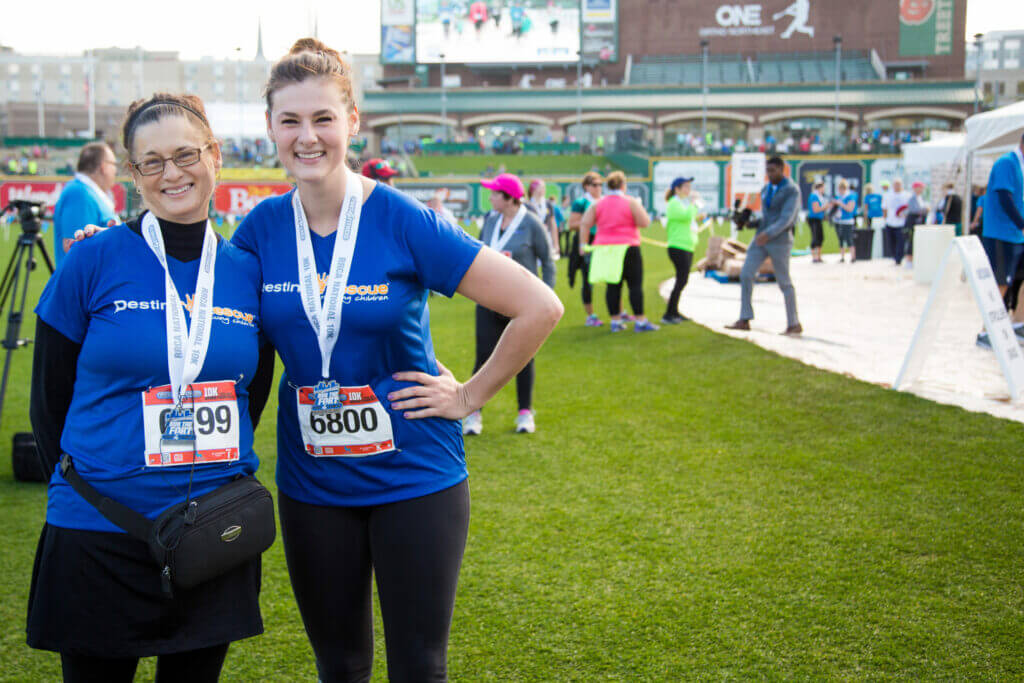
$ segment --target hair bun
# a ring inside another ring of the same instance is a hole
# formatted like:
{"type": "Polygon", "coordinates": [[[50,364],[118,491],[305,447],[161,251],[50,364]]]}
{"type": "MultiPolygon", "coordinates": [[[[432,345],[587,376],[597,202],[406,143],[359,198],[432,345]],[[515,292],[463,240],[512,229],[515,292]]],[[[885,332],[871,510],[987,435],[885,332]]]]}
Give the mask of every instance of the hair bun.
{"type": "Polygon", "coordinates": [[[319,40],[311,37],[299,38],[290,49],[289,54],[298,54],[303,52],[322,53],[339,61],[341,60],[340,55],[337,51],[329,47],[319,40]]]}

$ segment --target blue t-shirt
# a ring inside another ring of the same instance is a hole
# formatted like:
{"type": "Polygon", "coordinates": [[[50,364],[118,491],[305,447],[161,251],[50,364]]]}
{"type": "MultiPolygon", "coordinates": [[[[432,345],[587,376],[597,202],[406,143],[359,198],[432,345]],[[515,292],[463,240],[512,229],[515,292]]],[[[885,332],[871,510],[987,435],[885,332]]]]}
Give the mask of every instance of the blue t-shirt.
{"type": "Polygon", "coordinates": [[[87,185],[76,178],[68,183],[62,191],[55,206],[54,215],[54,243],[55,265],[60,266],[65,256],[63,245],[64,238],[73,238],[74,232],[90,224],[105,227],[111,219],[117,219],[116,215],[101,204],[87,185]]]}
{"type": "Polygon", "coordinates": [[[1015,153],[1011,151],[999,158],[991,170],[985,195],[983,209],[983,236],[1013,243],[1024,243],[1024,232],[1014,224],[1001,205],[996,190],[1006,190],[1010,192],[1018,212],[1024,214],[1024,173],[1015,153]]]}
{"type": "Polygon", "coordinates": [[[811,192],[808,198],[807,211],[808,209],[808,218],[813,218],[820,219],[824,218],[826,203],[823,197],[818,192],[811,192]],[[816,202],[821,207],[821,211],[815,211],[813,207],[816,202]]]}
{"type": "MultiPolygon", "coordinates": [[[[392,380],[392,373],[409,370],[438,375],[429,325],[428,290],[452,296],[483,244],[405,195],[379,183],[364,201],[348,284],[353,292],[343,306],[338,341],[330,361],[330,377],[344,387],[369,386],[391,419],[395,450],[362,457],[315,457],[306,451],[298,421],[296,386],[314,386],[321,378],[321,359],[316,337],[302,307],[298,285],[297,251],[291,193],[261,201],[245,218],[232,239],[235,244],[258,255],[262,272],[261,316],[264,332],[284,362],[284,375],[279,389],[277,482],[282,493],[308,504],[343,506],[375,505],[427,495],[460,483],[467,475],[460,422],[441,418],[407,419],[399,412],[391,410],[386,394],[413,384],[392,380]]],[[[336,234],[322,237],[313,233],[312,246],[321,283],[327,280],[336,234]]]]}
{"type": "Polygon", "coordinates": [[[840,199],[840,211],[837,220],[844,223],[852,223],[857,215],[857,192],[850,191],[840,199]],[[847,206],[852,206],[852,209],[848,209],[847,206]]]}
{"type": "MultiPolygon", "coordinates": [[[[73,457],[76,470],[99,491],[150,518],[184,499],[192,465],[153,466],[147,463],[142,396],[148,389],[169,385],[165,315],[165,279],[163,269],[142,237],[122,224],[73,246],[64,264],[48,281],[35,312],[42,320],[72,341],[81,345],[72,399],[61,438],[61,449],[73,457]]],[[[247,389],[257,365],[259,349],[259,270],[255,258],[223,240],[219,241],[214,275],[213,322],[207,356],[196,382],[236,381],[238,445],[237,459],[196,465],[192,482],[192,496],[204,494],[242,473],[254,473],[257,467],[247,389]]],[[[122,531],[81,498],[57,471],[50,478],[47,521],[55,526],[96,531],[122,531]]],[[[200,258],[185,263],[168,256],[169,269],[182,299],[189,302],[194,293],[200,258]]],[[[218,414],[217,427],[228,428],[218,414]]]]}
{"type": "Polygon", "coordinates": [[[883,217],[882,202],[882,196],[876,193],[872,193],[864,196],[864,203],[867,207],[867,217],[870,218],[883,217]]]}

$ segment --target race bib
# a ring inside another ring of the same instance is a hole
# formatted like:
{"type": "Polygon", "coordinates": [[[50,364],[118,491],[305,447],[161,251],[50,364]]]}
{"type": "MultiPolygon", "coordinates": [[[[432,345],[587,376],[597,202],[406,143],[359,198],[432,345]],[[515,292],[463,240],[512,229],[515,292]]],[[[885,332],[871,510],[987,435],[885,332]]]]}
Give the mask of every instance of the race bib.
{"type": "Polygon", "coordinates": [[[316,404],[315,387],[306,386],[296,389],[298,419],[306,452],[315,457],[363,457],[394,450],[393,432],[390,417],[369,386],[353,387],[339,387],[340,410],[324,412],[313,409],[316,404]]]}
{"type": "Polygon", "coordinates": [[[142,394],[142,401],[145,441],[145,463],[147,467],[159,467],[185,465],[201,464],[237,461],[239,457],[239,414],[234,382],[230,381],[191,383],[188,391],[184,392],[183,406],[192,412],[193,420],[192,440],[174,441],[161,438],[168,430],[169,422],[173,417],[175,406],[170,385],[152,388],[142,394]]]}

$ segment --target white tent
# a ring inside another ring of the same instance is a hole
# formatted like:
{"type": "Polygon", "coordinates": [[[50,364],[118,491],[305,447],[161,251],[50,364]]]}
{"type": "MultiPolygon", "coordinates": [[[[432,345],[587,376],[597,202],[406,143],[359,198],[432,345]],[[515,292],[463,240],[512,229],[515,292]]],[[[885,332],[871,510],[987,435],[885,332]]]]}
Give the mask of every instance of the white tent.
{"type": "Polygon", "coordinates": [[[937,131],[932,133],[932,139],[925,142],[904,144],[902,148],[902,162],[905,168],[930,168],[935,165],[945,163],[955,163],[962,155],[966,137],[964,133],[953,133],[945,135],[936,135],[937,131]]]}
{"type": "Polygon", "coordinates": [[[1022,134],[1024,134],[1024,101],[970,117],[965,122],[966,133],[965,146],[968,154],[997,155],[1020,143],[1022,134]]]}
{"type": "Polygon", "coordinates": [[[958,185],[962,187],[962,195],[965,199],[971,196],[971,182],[984,182],[976,175],[986,167],[990,168],[994,158],[1020,144],[1024,129],[1024,102],[1020,102],[969,117],[965,123],[965,139],[961,157],[965,172],[958,185]],[[987,162],[981,169],[977,168],[979,159],[983,159],[987,162]]]}

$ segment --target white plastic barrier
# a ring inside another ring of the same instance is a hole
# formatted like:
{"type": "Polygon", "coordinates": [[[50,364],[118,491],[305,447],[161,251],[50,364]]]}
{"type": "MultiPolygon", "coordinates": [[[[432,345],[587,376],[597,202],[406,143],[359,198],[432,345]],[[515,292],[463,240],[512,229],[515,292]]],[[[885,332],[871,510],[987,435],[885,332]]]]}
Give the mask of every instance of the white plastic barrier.
{"type": "Polygon", "coordinates": [[[955,236],[955,229],[953,225],[919,225],[914,228],[913,249],[913,260],[914,280],[919,283],[929,284],[933,281],[947,251],[955,236]]]}

